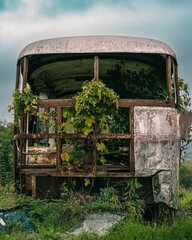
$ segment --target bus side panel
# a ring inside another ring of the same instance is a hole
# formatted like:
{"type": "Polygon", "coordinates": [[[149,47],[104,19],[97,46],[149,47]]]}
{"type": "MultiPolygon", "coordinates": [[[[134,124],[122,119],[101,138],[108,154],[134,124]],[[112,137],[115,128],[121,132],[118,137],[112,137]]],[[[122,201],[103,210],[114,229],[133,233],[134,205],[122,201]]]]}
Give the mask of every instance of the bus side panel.
{"type": "Polygon", "coordinates": [[[157,203],[166,203],[169,207],[177,208],[178,202],[178,184],[179,174],[178,174],[180,155],[180,147],[179,124],[179,116],[176,109],[169,108],[155,107],[134,107],[134,146],[135,168],[135,177],[152,177],[152,183],[154,202],[157,203]]]}

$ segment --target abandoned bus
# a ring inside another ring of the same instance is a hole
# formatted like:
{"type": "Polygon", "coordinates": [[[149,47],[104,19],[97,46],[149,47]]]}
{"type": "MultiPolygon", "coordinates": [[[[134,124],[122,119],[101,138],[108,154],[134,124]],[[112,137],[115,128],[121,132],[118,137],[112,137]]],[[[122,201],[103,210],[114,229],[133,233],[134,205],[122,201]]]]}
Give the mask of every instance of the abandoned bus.
{"type": "Polygon", "coordinates": [[[175,53],[166,43],[151,39],[123,36],[83,36],[79,37],[67,37],[48,39],[31,43],[22,50],[18,58],[16,82],[16,90],[21,94],[16,97],[22,96],[27,98],[28,107],[33,110],[21,108],[19,114],[15,109],[15,115],[18,121],[15,127],[14,140],[14,158],[15,180],[20,185],[20,191],[44,197],[51,193],[56,196],[59,192],[59,187],[63,181],[70,179],[82,180],[87,179],[95,180],[95,184],[102,184],[103,180],[114,182],[118,179],[137,178],[142,185],[140,195],[146,204],[153,205],[162,203],[172,208],[177,209],[178,191],[178,172],[180,156],[180,145],[181,139],[185,138],[191,119],[190,112],[181,112],[178,105],[179,92],[177,62],[175,53]],[[112,89],[119,96],[118,105],[118,117],[114,120],[108,116],[108,120],[112,122],[107,132],[99,133],[97,137],[105,143],[107,151],[100,152],[93,147],[92,133],[82,134],[74,130],[64,132],[58,131],[64,122],[68,110],[75,108],[74,96],[82,90],[83,83],[92,79],[96,81],[100,79],[108,88],[112,89]],[[30,96],[39,96],[33,99],[29,100],[30,96]],[[103,161],[98,161],[102,157],[103,161]]]}

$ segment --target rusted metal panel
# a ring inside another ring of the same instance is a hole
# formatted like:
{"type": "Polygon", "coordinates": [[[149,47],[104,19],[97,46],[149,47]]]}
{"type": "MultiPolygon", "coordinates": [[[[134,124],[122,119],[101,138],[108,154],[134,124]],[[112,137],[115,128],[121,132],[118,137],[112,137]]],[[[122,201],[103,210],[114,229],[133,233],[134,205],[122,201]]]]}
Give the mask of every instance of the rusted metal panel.
{"type": "Polygon", "coordinates": [[[169,206],[173,208],[177,208],[178,204],[179,188],[179,180],[178,175],[179,177],[178,168],[179,170],[179,165],[178,161],[176,161],[179,157],[179,152],[177,157],[176,155],[176,157],[175,162],[175,166],[172,167],[172,170],[161,171],[156,174],[152,177],[152,181],[153,193],[154,201],[157,203],[165,203],[169,206]]]}
{"type": "Polygon", "coordinates": [[[30,191],[32,188],[31,175],[27,174],[25,176],[25,185],[26,191],[30,191]]]}
{"type": "Polygon", "coordinates": [[[98,56],[95,56],[94,59],[94,79],[97,80],[99,79],[99,60],[98,56]]]}
{"type": "MultiPolygon", "coordinates": [[[[60,156],[62,151],[61,140],[60,136],[61,135],[57,134],[56,139],[56,153],[57,151],[56,158],[56,165],[58,169],[61,165],[61,158],[60,156]]],[[[57,129],[62,123],[62,109],[63,108],[59,107],[57,109],[57,129]]]]}
{"type": "Polygon", "coordinates": [[[174,103],[171,101],[160,100],[150,99],[120,99],[119,102],[119,107],[120,107],[124,108],[123,107],[140,106],[150,106],[148,107],[152,106],[165,107],[175,107],[175,103],[174,103]]]}
{"type": "Polygon", "coordinates": [[[36,181],[36,174],[34,174],[31,176],[31,180],[32,192],[32,196],[35,197],[36,195],[37,186],[36,181]]]}
{"type": "MultiPolygon", "coordinates": [[[[134,146],[134,140],[135,139],[131,138],[130,145],[130,171],[133,175],[135,172],[135,161],[134,146]]],[[[133,137],[134,135],[134,108],[132,107],[130,107],[130,113],[129,117],[130,125],[130,132],[133,137]]]]}
{"type": "Polygon", "coordinates": [[[168,95],[170,100],[172,100],[172,88],[171,83],[172,85],[171,77],[172,79],[171,70],[171,57],[169,56],[167,56],[166,63],[166,68],[167,82],[168,95]]]}
{"type": "Polygon", "coordinates": [[[28,69],[28,58],[26,57],[24,57],[24,61],[23,72],[23,85],[22,86],[23,88],[26,87],[27,83],[28,69]]]}
{"type": "Polygon", "coordinates": [[[176,64],[175,68],[175,72],[176,86],[176,93],[177,99],[177,103],[178,105],[179,95],[179,82],[178,71],[178,67],[176,64]]]}
{"type": "MultiPolygon", "coordinates": [[[[169,107],[175,107],[175,103],[171,102],[173,101],[158,100],[152,99],[154,100],[144,99],[120,99],[119,102],[119,107],[124,108],[130,107],[133,106],[150,106],[169,107]]],[[[39,100],[38,101],[38,107],[41,108],[49,108],[66,107],[75,107],[75,100],[71,99],[41,99],[39,100]]]]}
{"type": "Polygon", "coordinates": [[[192,123],[192,112],[182,112],[181,111],[179,120],[180,128],[180,135],[181,139],[187,140],[188,139],[190,134],[189,135],[190,131],[190,127],[192,123]]]}
{"type": "MultiPolygon", "coordinates": [[[[171,207],[177,208],[178,184],[178,173],[180,154],[180,140],[188,133],[186,132],[192,120],[191,112],[179,113],[178,110],[172,107],[168,107],[164,101],[157,106],[140,106],[139,104],[135,106],[130,106],[135,100],[123,100],[120,104],[129,108],[129,114],[130,128],[127,134],[109,133],[111,134],[99,134],[97,138],[112,139],[130,139],[130,165],[128,170],[125,166],[117,166],[110,167],[94,165],[94,170],[92,165],[82,167],[75,169],[75,166],[68,167],[61,164],[60,159],[61,149],[60,142],[62,138],[80,138],[84,139],[88,137],[81,134],[64,134],[60,136],[57,134],[16,134],[14,140],[21,139],[20,146],[21,150],[20,155],[20,177],[23,173],[28,174],[33,174],[37,176],[48,175],[56,177],[134,177],[152,177],[153,198],[156,203],[164,202],[171,207]],[[23,165],[25,150],[23,147],[25,139],[35,139],[38,138],[53,138],[57,139],[57,169],[52,166],[47,167],[38,165],[36,166],[27,166],[23,165]]],[[[74,106],[74,101],[64,101],[63,103],[59,100],[60,106],[57,107],[57,114],[58,124],[61,124],[62,115],[61,114],[63,104],[67,103],[74,106]]],[[[49,101],[45,106],[51,107],[54,100],[49,101]]],[[[146,103],[153,103],[146,99],[146,103]]],[[[32,193],[35,194],[35,189],[32,193]]]]}
{"type": "Polygon", "coordinates": [[[18,134],[14,135],[14,140],[23,139],[29,139],[44,138],[56,138],[56,134],[18,134]]]}
{"type": "Polygon", "coordinates": [[[67,53],[65,54],[74,53],[113,53],[117,52],[122,53],[152,53],[165,54],[170,55],[176,58],[174,51],[166,43],[156,40],[152,39],[135,37],[123,36],[82,36],[78,37],[65,37],[48,39],[37,41],[26,46],[21,52],[18,58],[19,59],[25,56],[40,54],[67,53]]]}
{"type": "Polygon", "coordinates": [[[91,171],[86,172],[84,171],[80,172],[76,172],[72,171],[69,167],[65,169],[55,170],[56,169],[44,168],[37,168],[37,169],[29,167],[24,169],[22,169],[22,173],[24,173],[27,177],[28,175],[45,176],[62,177],[72,177],[76,178],[83,177],[106,177],[119,177],[124,178],[131,177],[135,176],[129,172],[112,172],[105,170],[100,169],[100,170],[96,172],[92,172],[92,166],[89,166],[90,170],[91,171]]]}
{"type": "Polygon", "coordinates": [[[16,74],[16,78],[15,89],[18,89],[19,87],[20,71],[20,64],[17,64],[16,74]]]}
{"type": "MultiPolygon", "coordinates": [[[[57,134],[48,134],[44,133],[46,134],[17,134],[14,136],[14,140],[23,139],[33,139],[50,138],[57,138],[57,134]]],[[[133,138],[133,135],[131,134],[123,134],[115,133],[112,133],[108,134],[98,134],[97,138],[114,139],[128,139],[133,138]]],[[[88,137],[82,134],[80,134],[76,133],[76,134],[67,133],[65,134],[60,135],[61,138],[71,138],[69,139],[76,138],[83,139],[88,138],[88,137]]]]}
{"type": "Polygon", "coordinates": [[[179,115],[176,109],[169,108],[153,107],[135,107],[134,112],[134,117],[135,121],[134,126],[135,131],[134,133],[135,137],[134,141],[135,151],[135,177],[145,177],[152,176],[153,182],[153,195],[155,203],[163,202],[167,204],[171,207],[177,208],[178,184],[178,173],[180,154],[180,138],[179,119],[179,115]]]}
{"type": "Polygon", "coordinates": [[[134,131],[135,137],[141,136],[144,137],[149,135],[153,136],[164,137],[168,141],[167,137],[171,136],[175,136],[179,137],[179,119],[177,110],[172,108],[150,107],[135,107],[134,110],[134,119],[135,117],[134,131]]]}
{"type": "Polygon", "coordinates": [[[75,100],[71,99],[42,99],[38,100],[38,107],[43,108],[47,107],[50,108],[65,107],[75,107],[75,100]]]}

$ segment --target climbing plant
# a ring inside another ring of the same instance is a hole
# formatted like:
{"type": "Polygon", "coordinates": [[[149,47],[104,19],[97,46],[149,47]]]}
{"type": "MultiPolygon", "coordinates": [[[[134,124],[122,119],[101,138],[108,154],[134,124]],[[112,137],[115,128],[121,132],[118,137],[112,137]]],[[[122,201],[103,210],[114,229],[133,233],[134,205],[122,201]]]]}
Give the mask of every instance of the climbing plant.
{"type": "MultiPolygon", "coordinates": [[[[103,141],[99,140],[98,135],[100,133],[106,133],[110,132],[110,119],[113,119],[118,112],[118,101],[119,97],[113,90],[107,87],[101,80],[97,80],[93,79],[92,81],[85,81],[82,86],[82,91],[78,93],[74,98],[75,102],[75,111],[70,109],[64,109],[63,113],[63,117],[64,121],[61,125],[59,131],[62,135],[62,133],[80,133],[86,136],[90,135],[92,140],[91,144],[93,149],[96,148],[98,153],[106,153],[108,150],[103,141]]],[[[69,162],[70,157],[66,156],[69,155],[66,153],[61,156],[63,156],[63,160],[69,162]]],[[[105,163],[105,159],[102,155],[100,158],[100,162],[105,163]]]]}
{"type": "Polygon", "coordinates": [[[13,100],[11,105],[9,107],[8,111],[14,110],[14,123],[18,128],[20,125],[20,117],[23,110],[24,113],[28,113],[31,115],[36,116],[37,114],[37,106],[38,96],[33,94],[30,89],[31,88],[25,87],[21,93],[17,88],[15,91],[13,91],[12,97],[13,95],[13,100]]]}
{"type": "Polygon", "coordinates": [[[89,133],[108,133],[110,127],[108,123],[109,119],[113,117],[117,113],[118,105],[118,96],[113,90],[109,88],[100,80],[94,80],[90,81],[86,81],[82,87],[82,91],[77,94],[74,98],[76,102],[75,108],[76,112],[75,119],[75,123],[77,130],[87,136],[89,133]]]}

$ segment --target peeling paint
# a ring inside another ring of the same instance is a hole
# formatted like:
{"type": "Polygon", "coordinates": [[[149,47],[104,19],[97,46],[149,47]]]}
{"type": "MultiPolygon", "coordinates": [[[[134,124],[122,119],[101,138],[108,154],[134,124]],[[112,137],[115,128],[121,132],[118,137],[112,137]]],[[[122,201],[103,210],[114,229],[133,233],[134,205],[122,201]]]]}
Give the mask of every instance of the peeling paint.
{"type": "Polygon", "coordinates": [[[172,114],[168,111],[167,111],[166,115],[166,119],[169,123],[170,127],[172,127],[174,123],[174,118],[172,114]]]}
{"type": "Polygon", "coordinates": [[[135,176],[140,177],[147,177],[152,176],[153,182],[153,191],[154,201],[157,203],[163,202],[172,207],[177,208],[178,186],[178,173],[180,154],[180,144],[179,127],[178,123],[179,115],[176,109],[156,107],[134,107],[134,118],[135,122],[134,127],[135,133],[134,137],[135,155],[135,176]]]}
{"type": "Polygon", "coordinates": [[[152,53],[167,54],[175,57],[174,51],[165,43],[157,40],[145,38],[132,37],[126,36],[78,36],[76,37],[66,37],[47,39],[37,41],[28,45],[23,49],[18,58],[19,59],[25,56],[37,54],[62,53],[94,53],[110,52],[141,53],[152,53]]]}
{"type": "Polygon", "coordinates": [[[180,135],[181,139],[183,139],[187,140],[190,134],[189,135],[190,131],[190,127],[192,123],[192,112],[183,112],[179,114],[179,119],[180,131],[180,135]]]}

